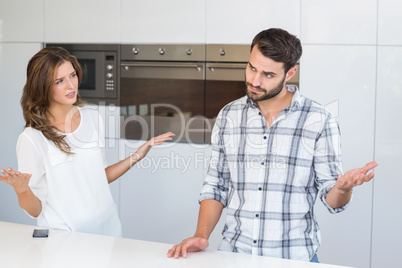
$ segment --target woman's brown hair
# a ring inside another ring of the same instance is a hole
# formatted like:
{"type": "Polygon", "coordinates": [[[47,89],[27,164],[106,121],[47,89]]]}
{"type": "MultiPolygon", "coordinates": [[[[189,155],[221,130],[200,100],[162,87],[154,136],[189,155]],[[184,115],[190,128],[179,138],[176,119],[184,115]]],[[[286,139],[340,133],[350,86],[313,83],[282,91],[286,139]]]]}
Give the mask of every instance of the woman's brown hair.
{"type": "MultiPolygon", "coordinates": [[[[65,62],[69,61],[75,70],[78,78],[78,85],[81,83],[83,75],[82,69],[76,58],[63,48],[59,47],[48,47],[41,50],[32,57],[27,66],[27,78],[26,83],[23,89],[23,94],[21,100],[21,104],[24,118],[26,123],[25,127],[31,127],[42,132],[45,137],[50,140],[62,151],[71,155],[71,149],[69,145],[65,140],[65,135],[61,135],[56,127],[52,126],[49,119],[49,110],[51,98],[51,92],[55,82],[56,74],[58,67],[65,62]]],[[[85,103],[77,93],[77,100],[73,105],[80,106],[85,103]]]]}

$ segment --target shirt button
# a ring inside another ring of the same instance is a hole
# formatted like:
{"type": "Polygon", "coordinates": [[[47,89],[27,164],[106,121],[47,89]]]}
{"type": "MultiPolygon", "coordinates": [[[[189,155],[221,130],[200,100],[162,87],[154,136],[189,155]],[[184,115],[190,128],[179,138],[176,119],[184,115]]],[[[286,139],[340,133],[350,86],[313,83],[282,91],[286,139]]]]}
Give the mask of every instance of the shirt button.
{"type": "Polygon", "coordinates": [[[259,214],[254,215],[258,218],[259,216],[259,214]]]}
{"type": "Polygon", "coordinates": [[[259,111],[259,115],[262,115],[261,111],[260,113],[259,111]]]}
{"type": "Polygon", "coordinates": [[[261,165],[264,165],[264,162],[261,162],[261,165]]]}
{"type": "Polygon", "coordinates": [[[259,187],[258,190],[261,191],[262,191],[262,187],[259,187]]]}
{"type": "Polygon", "coordinates": [[[256,244],[257,242],[257,240],[254,240],[253,243],[256,244]]]}
{"type": "Polygon", "coordinates": [[[267,139],[267,136],[265,136],[262,138],[267,139]]]}

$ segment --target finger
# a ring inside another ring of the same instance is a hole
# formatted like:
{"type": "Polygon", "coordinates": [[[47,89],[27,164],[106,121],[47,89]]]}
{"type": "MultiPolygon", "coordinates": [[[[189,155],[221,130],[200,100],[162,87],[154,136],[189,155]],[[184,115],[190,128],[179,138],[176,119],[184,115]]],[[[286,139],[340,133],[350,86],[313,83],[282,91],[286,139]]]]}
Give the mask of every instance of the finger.
{"type": "Polygon", "coordinates": [[[181,251],[182,257],[185,258],[187,257],[187,250],[188,246],[187,245],[183,245],[181,251]]]}
{"type": "Polygon", "coordinates": [[[363,182],[369,182],[374,176],[375,175],[374,172],[372,172],[367,175],[365,175],[363,180],[365,181],[363,182]]]}
{"type": "Polygon", "coordinates": [[[181,247],[181,245],[178,245],[176,248],[174,256],[174,259],[178,259],[180,255],[181,247]]]}
{"type": "Polygon", "coordinates": [[[13,176],[17,175],[16,174],[15,171],[11,168],[9,166],[8,170],[9,174],[13,176]]]}
{"type": "Polygon", "coordinates": [[[167,257],[170,258],[171,258],[176,247],[177,246],[173,246],[172,248],[168,250],[167,257]]]}
{"type": "Polygon", "coordinates": [[[373,161],[368,163],[363,167],[361,172],[365,174],[370,170],[378,166],[378,162],[377,161],[373,161]]]}

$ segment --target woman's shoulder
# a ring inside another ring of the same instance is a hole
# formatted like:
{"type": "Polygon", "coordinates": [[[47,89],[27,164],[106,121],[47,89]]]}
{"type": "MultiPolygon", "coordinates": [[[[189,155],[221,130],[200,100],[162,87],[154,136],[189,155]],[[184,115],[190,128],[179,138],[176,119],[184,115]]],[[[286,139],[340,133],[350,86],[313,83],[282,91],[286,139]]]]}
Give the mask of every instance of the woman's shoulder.
{"type": "Polygon", "coordinates": [[[20,135],[20,137],[24,136],[33,139],[41,138],[43,136],[42,132],[34,128],[30,127],[25,127],[23,131],[20,135]]]}
{"type": "Polygon", "coordinates": [[[96,122],[99,118],[100,117],[99,108],[98,106],[88,105],[88,104],[86,105],[77,107],[82,115],[85,117],[90,117],[91,120],[96,120],[96,122]]]}

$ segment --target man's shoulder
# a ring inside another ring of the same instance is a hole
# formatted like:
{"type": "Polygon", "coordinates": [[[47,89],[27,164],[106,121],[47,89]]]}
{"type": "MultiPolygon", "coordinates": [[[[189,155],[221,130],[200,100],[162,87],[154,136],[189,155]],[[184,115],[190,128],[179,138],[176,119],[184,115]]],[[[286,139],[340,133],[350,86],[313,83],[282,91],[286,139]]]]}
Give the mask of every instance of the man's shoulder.
{"type": "Polygon", "coordinates": [[[325,106],[318,102],[305,96],[301,95],[300,97],[301,101],[301,110],[310,113],[319,113],[326,116],[333,117],[333,116],[326,106],[329,106],[327,105],[325,106]]]}
{"type": "Polygon", "coordinates": [[[221,110],[222,111],[227,111],[225,112],[231,111],[235,111],[243,109],[247,104],[248,106],[248,98],[246,95],[242,97],[232,101],[224,106],[221,110]]]}

